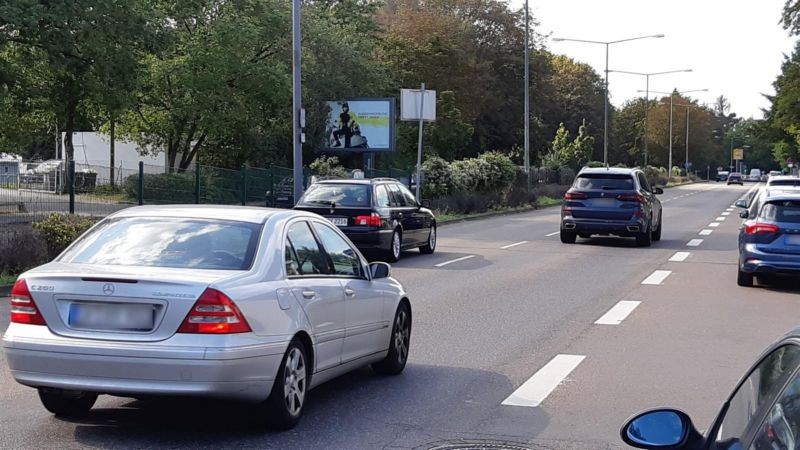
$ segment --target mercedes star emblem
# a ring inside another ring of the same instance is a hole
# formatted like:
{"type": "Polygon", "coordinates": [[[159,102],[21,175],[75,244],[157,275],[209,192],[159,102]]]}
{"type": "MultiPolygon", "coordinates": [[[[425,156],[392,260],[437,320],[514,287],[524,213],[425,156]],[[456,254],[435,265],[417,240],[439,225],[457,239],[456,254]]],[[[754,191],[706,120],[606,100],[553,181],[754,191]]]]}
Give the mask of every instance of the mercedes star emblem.
{"type": "Polygon", "coordinates": [[[105,283],[107,284],[104,284],[102,289],[104,294],[108,296],[114,294],[115,290],[115,289],[114,285],[110,283],[105,283]]]}

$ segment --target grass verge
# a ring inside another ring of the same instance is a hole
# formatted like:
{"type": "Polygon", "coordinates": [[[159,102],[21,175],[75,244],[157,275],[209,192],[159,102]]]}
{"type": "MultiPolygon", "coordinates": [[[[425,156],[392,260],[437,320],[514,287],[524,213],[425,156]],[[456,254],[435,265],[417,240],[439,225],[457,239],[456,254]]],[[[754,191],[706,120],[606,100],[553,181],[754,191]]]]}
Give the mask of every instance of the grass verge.
{"type": "Polygon", "coordinates": [[[561,200],[551,197],[543,196],[538,198],[535,205],[528,204],[515,207],[498,207],[485,212],[463,214],[457,213],[440,213],[436,215],[437,222],[441,224],[463,220],[474,219],[512,213],[524,212],[546,207],[556,206],[561,204],[561,200]]]}

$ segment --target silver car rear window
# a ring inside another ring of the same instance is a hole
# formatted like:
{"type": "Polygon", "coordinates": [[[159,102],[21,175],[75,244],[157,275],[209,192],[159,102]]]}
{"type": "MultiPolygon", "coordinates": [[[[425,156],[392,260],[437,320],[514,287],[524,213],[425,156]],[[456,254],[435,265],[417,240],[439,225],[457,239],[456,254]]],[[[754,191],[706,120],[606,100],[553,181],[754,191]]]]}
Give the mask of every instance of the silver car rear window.
{"type": "Polygon", "coordinates": [[[635,189],[633,178],[629,175],[599,174],[581,174],[576,179],[573,187],[579,189],[610,190],[631,190],[635,189]]]}
{"type": "Polygon", "coordinates": [[[105,221],[80,238],[58,260],[62,262],[87,264],[227,270],[246,270],[251,267],[262,225],[233,221],[196,219],[129,217],[105,221]]]}

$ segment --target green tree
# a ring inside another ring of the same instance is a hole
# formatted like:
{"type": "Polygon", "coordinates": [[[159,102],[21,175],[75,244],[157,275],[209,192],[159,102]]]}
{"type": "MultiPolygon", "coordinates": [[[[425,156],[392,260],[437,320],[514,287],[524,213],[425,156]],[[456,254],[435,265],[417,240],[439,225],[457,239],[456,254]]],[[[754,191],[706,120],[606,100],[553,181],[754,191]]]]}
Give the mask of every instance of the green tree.
{"type": "Polygon", "coordinates": [[[568,159],[568,165],[574,168],[578,168],[591,159],[595,139],[587,133],[587,128],[585,118],[578,129],[577,135],[571,146],[571,152],[568,159]]]}

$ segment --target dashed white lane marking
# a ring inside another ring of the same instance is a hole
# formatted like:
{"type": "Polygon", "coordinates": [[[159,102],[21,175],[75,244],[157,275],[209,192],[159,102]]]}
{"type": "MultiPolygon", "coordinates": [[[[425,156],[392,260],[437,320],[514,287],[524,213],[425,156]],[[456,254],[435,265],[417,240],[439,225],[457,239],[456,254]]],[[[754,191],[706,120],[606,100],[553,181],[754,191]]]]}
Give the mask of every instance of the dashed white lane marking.
{"type": "Polygon", "coordinates": [[[712,234],[713,230],[707,229],[702,229],[698,234],[702,236],[707,236],[712,234]]]}
{"type": "Polygon", "coordinates": [[[500,247],[500,249],[507,249],[511,248],[528,243],[530,241],[522,241],[518,242],[500,247]]]}
{"type": "Polygon", "coordinates": [[[725,221],[727,217],[725,216],[720,216],[716,218],[715,217],[715,221],[721,222],[725,221]]]}
{"type": "Polygon", "coordinates": [[[726,212],[722,212],[721,215],[724,216],[728,216],[732,213],[727,211],[726,212]]]}
{"type": "Polygon", "coordinates": [[[720,223],[718,222],[713,222],[708,225],[708,226],[712,228],[715,228],[720,226],[720,223]]]}
{"type": "Polygon", "coordinates": [[[674,262],[682,262],[686,260],[690,255],[690,252],[676,252],[669,260],[669,261],[674,262]]]}
{"type": "Polygon", "coordinates": [[[512,406],[535,407],[539,406],[564,380],[586,357],[583,355],[576,355],[558,354],[518,388],[507,398],[502,403],[502,405],[512,406]]]}
{"type": "Polygon", "coordinates": [[[618,325],[642,302],[638,301],[620,301],[605,314],[596,321],[595,324],[604,325],[618,325]]]}
{"type": "Polygon", "coordinates": [[[559,231],[555,231],[557,232],[550,233],[545,236],[547,237],[551,237],[559,234],[561,232],[559,231]]]}
{"type": "Polygon", "coordinates": [[[727,207],[726,212],[730,212],[734,211],[734,208],[730,207],[732,208],[728,208],[727,207]]]}
{"type": "Polygon", "coordinates": [[[673,272],[668,270],[656,270],[640,284],[647,285],[659,285],[673,272]]]}
{"type": "Polygon", "coordinates": [[[692,239],[685,245],[692,247],[696,247],[700,245],[703,241],[703,239],[692,239]]]}
{"type": "Polygon", "coordinates": [[[475,257],[475,255],[469,255],[467,256],[448,261],[438,264],[435,265],[435,267],[442,267],[458,262],[470,259],[475,257]]]}

